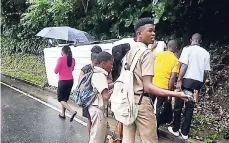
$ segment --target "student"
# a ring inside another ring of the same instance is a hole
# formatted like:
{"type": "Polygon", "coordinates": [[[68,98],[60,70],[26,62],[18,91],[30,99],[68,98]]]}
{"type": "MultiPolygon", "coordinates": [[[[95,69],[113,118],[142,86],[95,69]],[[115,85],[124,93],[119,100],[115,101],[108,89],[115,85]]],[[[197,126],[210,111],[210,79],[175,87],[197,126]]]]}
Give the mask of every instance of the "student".
{"type": "Polygon", "coordinates": [[[153,107],[151,101],[149,97],[151,95],[162,96],[167,97],[165,96],[170,96],[179,97],[185,100],[187,100],[188,97],[181,92],[175,92],[159,88],[152,84],[152,80],[154,73],[154,58],[153,53],[148,47],[149,44],[153,44],[155,40],[155,26],[151,18],[143,18],[138,20],[135,26],[135,31],[137,35],[137,42],[134,43],[127,55],[127,66],[130,66],[133,58],[136,53],[140,48],[144,49],[144,53],[142,55],[139,59],[133,73],[134,75],[133,84],[135,96],[135,101],[137,105],[139,102],[138,109],[138,115],[135,121],[132,125],[127,126],[123,125],[123,143],[134,143],[135,141],[136,129],[139,132],[142,143],[158,143],[157,132],[157,123],[155,115],[153,111],[153,107]],[[150,94],[142,94],[146,92],[150,94]]]}
{"type": "MultiPolygon", "coordinates": [[[[174,53],[178,50],[177,49],[178,44],[176,40],[170,40],[168,43],[167,48],[168,50],[164,52],[158,54],[155,59],[154,68],[154,73],[153,84],[161,88],[172,91],[174,90],[174,86],[177,75],[177,74],[179,71],[179,63],[178,59],[175,55],[174,53]]],[[[168,96],[167,98],[166,96],[160,97],[161,96],[157,97],[156,110],[157,123],[157,127],[158,129],[161,123],[160,121],[162,120],[160,114],[161,108],[164,102],[168,100],[168,96]]]]}
{"type": "MultiPolygon", "coordinates": [[[[97,46],[93,46],[93,48],[91,50],[91,64],[89,64],[85,66],[82,68],[79,76],[79,80],[77,81],[80,81],[84,75],[88,73],[93,71],[93,67],[97,66],[98,63],[97,58],[98,55],[101,51],[102,53],[102,51],[101,47],[96,45],[97,46]]],[[[89,134],[90,134],[91,124],[91,120],[90,115],[88,109],[89,108],[82,108],[83,112],[83,117],[87,118],[88,120],[88,121],[87,125],[89,134]]]]}
{"type": "MultiPolygon", "coordinates": [[[[184,48],[183,49],[179,60],[181,64],[180,72],[178,77],[177,88],[179,90],[185,90],[191,92],[193,92],[193,90],[197,90],[199,91],[203,85],[206,79],[207,73],[210,69],[210,54],[204,49],[200,46],[201,40],[201,36],[198,32],[192,36],[191,40],[191,45],[188,46],[184,48]]],[[[169,132],[170,132],[176,136],[177,136],[181,135],[183,139],[188,139],[188,136],[192,119],[194,107],[195,102],[185,102],[185,106],[184,121],[180,129],[181,115],[182,109],[184,105],[184,101],[177,98],[175,98],[174,113],[174,122],[172,127],[168,127],[169,132]]],[[[197,96],[196,95],[195,100],[197,100],[197,96]]]]}
{"type": "Polygon", "coordinates": [[[73,120],[73,119],[77,113],[77,112],[72,109],[68,104],[67,102],[69,99],[70,94],[73,84],[73,78],[72,71],[74,70],[75,64],[75,60],[76,59],[72,58],[72,54],[71,50],[69,46],[64,46],[62,49],[62,54],[61,52],[62,57],[59,58],[55,69],[54,72],[59,75],[58,90],[57,88],[58,101],[61,103],[62,107],[62,113],[60,114],[59,115],[60,118],[65,119],[65,113],[66,109],[72,114],[70,120],[71,123],[73,120]]]}
{"type": "Polygon", "coordinates": [[[89,107],[89,111],[91,119],[92,124],[91,125],[90,138],[89,143],[104,143],[106,139],[107,131],[107,119],[105,105],[107,101],[108,101],[112,93],[113,92],[109,90],[107,77],[113,66],[113,59],[112,55],[104,51],[99,53],[97,58],[98,64],[98,65],[94,67],[94,73],[91,80],[92,85],[95,91],[98,91],[95,101],[89,107]]]}

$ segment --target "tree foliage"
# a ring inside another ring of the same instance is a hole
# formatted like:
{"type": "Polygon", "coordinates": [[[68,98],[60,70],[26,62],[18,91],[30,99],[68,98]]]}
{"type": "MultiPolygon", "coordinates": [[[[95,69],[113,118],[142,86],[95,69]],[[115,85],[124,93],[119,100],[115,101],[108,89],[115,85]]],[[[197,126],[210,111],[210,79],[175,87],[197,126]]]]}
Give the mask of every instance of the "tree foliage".
{"type": "Polygon", "coordinates": [[[199,32],[203,35],[206,47],[213,42],[218,42],[219,44],[228,43],[229,37],[229,21],[228,17],[229,9],[226,7],[229,5],[229,1],[221,0],[216,1],[212,0],[29,0],[2,0],[1,18],[2,26],[2,47],[8,51],[22,51],[36,53],[42,53],[42,51],[45,46],[45,39],[34,36],[44,27],[53,26],[68,26],[89,32],[97,40],[110,38],[133,37],[134,33],[133,27],[136,20],[142,17],[153,17],[157,26],[157,31],[158,39],[162,39],[165,37],[180,38],[184,44],[187,44],[192,33],[199,32]]]}

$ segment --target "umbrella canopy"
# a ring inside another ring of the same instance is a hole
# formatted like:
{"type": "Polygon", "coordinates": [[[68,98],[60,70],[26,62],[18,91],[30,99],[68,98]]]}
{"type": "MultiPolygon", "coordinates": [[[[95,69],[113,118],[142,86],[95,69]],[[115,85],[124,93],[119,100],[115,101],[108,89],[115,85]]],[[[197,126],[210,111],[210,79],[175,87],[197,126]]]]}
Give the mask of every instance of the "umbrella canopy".
{"type": "Polygon", "coordinates": [[[60,39],[70,41],[84,42],[85,43],[92,42],[93,40],[91,36],[86,32],[75,29],[70,27],[65,26],[63,27],[47,27],[43,29],[38,33],[35,35],[38,36],[47,38],[60,39]]]}

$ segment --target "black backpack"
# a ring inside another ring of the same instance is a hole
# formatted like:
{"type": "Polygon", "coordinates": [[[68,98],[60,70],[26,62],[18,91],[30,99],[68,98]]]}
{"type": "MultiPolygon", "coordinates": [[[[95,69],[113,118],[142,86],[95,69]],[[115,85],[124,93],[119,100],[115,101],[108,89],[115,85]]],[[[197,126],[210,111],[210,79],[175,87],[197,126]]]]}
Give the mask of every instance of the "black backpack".
{"type": "Polygon", "coordinates": [[[120,75],[121,70],[122,66],[122,60],[123,58],[130,49],[130,44],[128,43],[124,44],[121,44],[113,47],[112,50],[112,55],[114,58],[113,70],[112,71],[113,80],[116,81],[116,80],[120,75]]]}

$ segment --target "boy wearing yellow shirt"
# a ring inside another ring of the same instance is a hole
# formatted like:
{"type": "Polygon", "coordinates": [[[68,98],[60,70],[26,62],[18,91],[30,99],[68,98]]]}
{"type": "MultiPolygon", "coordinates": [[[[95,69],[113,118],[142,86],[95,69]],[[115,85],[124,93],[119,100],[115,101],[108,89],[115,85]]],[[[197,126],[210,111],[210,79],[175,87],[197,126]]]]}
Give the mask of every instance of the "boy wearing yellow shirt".
{"type": "MultiPolygon", "coordinates": [[[[175,53],[177,50],[177,48],[178,44],[176,40],[170,40],[168,43],[167,48],[168,50],[164,52],[156,54],[155,60],[154,71],[153,83],[154,85],[164,89],[171,90],[175,89],[174,88],[174,85],[177,75],[179,71],[179,63],[178,59],[175,55],[175,53]]],[[[160,111],[162,106],[164,102],[168,100],[168,97],[157,97],[156,112],[157,122],[157,126],[158,128],[161,123],[160,120],[160,111]]]]}

